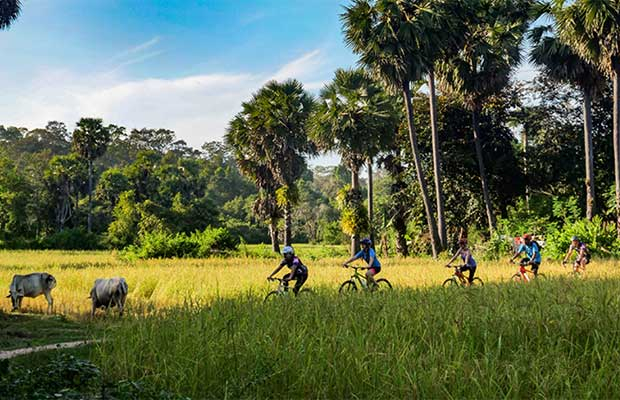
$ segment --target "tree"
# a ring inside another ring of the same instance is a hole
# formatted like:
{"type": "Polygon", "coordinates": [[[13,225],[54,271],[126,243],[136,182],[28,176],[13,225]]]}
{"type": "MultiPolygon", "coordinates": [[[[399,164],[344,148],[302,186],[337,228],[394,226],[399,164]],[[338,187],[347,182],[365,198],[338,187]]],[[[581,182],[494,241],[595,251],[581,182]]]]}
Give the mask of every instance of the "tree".
{"type": "Polygon", "coordinates": [[[612,78],[613,84],[613,136],[616,216],[617,234],[620,239],[620,4],[617,0],[605,1],[578,0],[567,5],[564,0],[556,0],[554,11],[556,18],[560,37],[575,49],[580,56],[593,63],[602,71],[612,78]]]}
{"type": "MultiPolygon", "coordinates": [[[[372,166],[375,158],[379,152],[389,149],[393,143],[399,120],[399,112],[392,98],[363,70],[348,70],[338,69],[335,74],[334,80],[322,89],[315,113],[312,119],[311,137],[323,151],[337,151],[343,161],[351,169],[351,190],[359,193],[359,169],[366,161],[368,170],[368,216],[371,238],[373,234],[372,229],[373,203],[372,166]]],[[[357,251],[359,238],[357,230],[353,229],[351,249],[352,254],[357,251]]]]}
{"type": "Polygon", "coordinates": [[[92,232],[92,203],[93,181],[93,161],[104,154],[111,139],[110,131],[102,125],[102,119],[90,118],[83,118],[77,123],[77,127],[74,132],[72,145],[75,152],[88,161],[88,220],[87,225],[89,234],[92,232]]]}
{"type": "Polygon", "coordinates": [[[0,0],[0,30],[8,29],[12,23],[16,20],[20,13],[21,9],[21,0],[0,0]]]}
{"type": "Polygon", "coordinates": [[[583,59],[557,37],[545,35],[553,30],[551,26],[541,26],[532,30],[529,35],[533,45],[530,54],[530,61],[541,68],[544,74],[556,81],[569,83],[576,86],[581,90],[583,97],[583,119],[585,162],[586,208],[586,218],[591,221],[594,215],[595,199],[594,164],[594,157],[592,133],[592,99],[601,89],[603,85],[603,79],[598,70],[589,62],[583,59]]]}
{"type": "Polygon", "coordinates": [[[463,103],[471,111],[474,141],[479,169],[484,201],[490,234],[495,230],[496,220],[490,196],[490,192],[481,143],[480,115],[484,102],[492,96],[497,94],[509,84],[511,73],[521,61],[521,47],[529,19],[529,12],[532,4],[530,0],[507,1],[487,0],[478,0],[468,3],[471,7],[465,16],[467,29],[462,32],[464,37],[464,46],[451,58],[439,65],[441,86],[445,91],[459,97],[463,103]]]}
{"type": "Polygon", "coordinates": [[[423,56],[426,52],[424,48],[430,44],[423,40],[425,30],[432,15],[430,8],[432,1],[423,1],[377,0],[372,3],[368,0],[355,0],[351,6],[346,7],[342,16],[346,42],[360,58],[360,63],[370,68],[394,93],[401,93],[405,105],[410,142],[416,173],[428,225],[433,256],[438,257],[438,237],[433,208],[429,196],[418,146],[418,140],[414,123],[410,84],[419,80],[427,69],[426,60],[423,56]]]}
{"type": "Polygon", "coordinates": [[[313,106],[312,98],[297,80],[289,80],[282,83],[273,81],[269,82],[253,95],[251,100],[242,104],[242,110],[230,123],[225,141],[234,149],[235,157],[242,173],[255,182],[260,193],[256,211],[265,216],[269,216],[273,250],[277,249],[277,237],[275,227],[279,214],[278,207],[284,211],[284,245],[290,245],[292,235],[291,210],[297,198],[296,182],[306,170],[305,156],[315,152],[313,144],[308,140],[306,132],[307,121],[313,106]]]}

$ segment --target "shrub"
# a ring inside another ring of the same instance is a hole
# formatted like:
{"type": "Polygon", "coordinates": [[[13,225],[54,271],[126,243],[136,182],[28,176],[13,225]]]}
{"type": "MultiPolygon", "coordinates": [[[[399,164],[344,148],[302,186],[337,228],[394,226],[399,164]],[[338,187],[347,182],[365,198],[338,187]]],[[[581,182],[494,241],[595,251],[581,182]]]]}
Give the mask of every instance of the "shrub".
{"type": "Polygon", "coordinates": [[[82,228],[74,228],[70,229],[64,229],[64,230],[42,238],[39,243],[39,247],[43,249],[76,250],[93,250],[101,248],[99,236],[93,233],[89,233],[82,228]]]}
{"type": "Polygon", "coordinates": [[[197,231],[189,235],[182,233],[173,234],[162,231],[158,231],[141,235],[139,246],[132,246],[127,249],[137,257],[142,259],[153,258],[202,258],[211,256],[217,254],[227,254],[232,251],[236,250],[239,244],[239,239],[235,237],[225,228],[208,228],[203,231],[197,231]]]}
{"type": "Polygon", "coordinates": [[[567,223],[562,229],[558,229],[550,233],[547,237],[545,251],[544,255],[549,258],[560,259],[565,255],[571,241],[571,236],[577,236],[583,242],[587,244],[588,248],[592,255],[605,257],[614,256],[620,256],[619,248],[620,244],[616,236],[616,227],[612,224],[604,224],[600,216],[595,216],[591,222],[586,219],[578,220],[573,223],[567,223]]]}

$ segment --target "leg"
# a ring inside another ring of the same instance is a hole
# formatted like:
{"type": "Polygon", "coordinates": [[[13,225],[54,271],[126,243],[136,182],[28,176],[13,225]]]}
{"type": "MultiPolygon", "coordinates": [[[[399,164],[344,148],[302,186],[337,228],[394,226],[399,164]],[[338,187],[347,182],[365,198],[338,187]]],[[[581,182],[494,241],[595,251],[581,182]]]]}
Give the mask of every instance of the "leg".
{"type": "Polygon", "coordinates": [[[286,288],[284,289],[288,290],[288,285],[289,287],[288,281],[285,280],[291,275],[288,273],[286,274],[281,278],[285,281],[282,282],[282,285],[286,288]]]}
{"type": "Polygon", "coordinates": [[[46,291],[44,294],[48,304],[48,313],[51,313],[53,309],[53,299],[50,291],[46,291]]]}
{"type": "Polygon", "coordinates": [[[533,272],[535,277],[537,277],[538,273],[538,272],[540,265],[539,263],[533,263],[532,266],[532,272],[533,272]]]}
{"type": "Polygon", "coordinates": [[[308,274],[306,273],[307,274],[303,274],[297,275],[295,277],[296,283],[294,288],[293,290],[296,296],[298,294],[301,288],[304,284],[308,278],[308,274]]]}
{"type": "Polygon", "coordinates": [[[97,302],[95,298],[92,298],[92,304],[91,317],[94,318],[96,309],[97,309],[97,302]]]}
{"type": "Polygon", "coordinates": [[[374,268],[369,268],[366,273],[366,277],[368,284],[368,285],[370,288],[374,288],[376,286],[376,282],[374,278],[374,277],[377,273],[376,269],[374,268]]]}
{"type": "Polygon", "coordinates": [[[476,267],[468,266],[469,272],[468,281],[470,285],[473,281],[475,275],[476,269],[476,267]]]}

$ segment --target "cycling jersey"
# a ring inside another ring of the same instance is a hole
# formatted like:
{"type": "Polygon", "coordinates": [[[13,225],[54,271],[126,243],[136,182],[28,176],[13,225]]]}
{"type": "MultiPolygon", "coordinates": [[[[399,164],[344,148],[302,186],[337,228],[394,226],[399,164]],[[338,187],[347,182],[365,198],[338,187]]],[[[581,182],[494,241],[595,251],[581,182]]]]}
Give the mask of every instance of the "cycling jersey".
{"type": "Polygon", "coordinates": [[[369,262],[372,257],[374,260],[371,266],[370,267],[377,269],[381,269],[381,265],[379,261],[376,256],[375,250],[371,248],[368,251],[364,250],[359,251],[355,256],[355,259],[363,259],[366,263],[370,263],[369,262]]]}
{"type": "Polygon", "coordinates": [[[524,243],[520,245],[517,251],[518,254],[525,252],[530,260],[534,263],[540,264],[541,262],[541,257],[540,250],[536,243],[532,242],[529,246],[524,243]]]}
{"type": "Polygon", "coordinates": [[[296,256],[289,260],[285,258],[280,264],[280,268],[286,265],[289,269],[294,270],[295,270],[295,275],[307,274],[309,272],[308,271],[307,267],[303,264],[299,258],[296,256]]]}
{"type": "Polygon", "coordinates": [[[470,267],[477,267],[477,264],[471,253],[472,252],[468,249],[464,249],[466,250],[460,250],[460,253],[463,263],[470,267]],[[469,260],[468,262],[468,258],[469,256],[469,260]]]}

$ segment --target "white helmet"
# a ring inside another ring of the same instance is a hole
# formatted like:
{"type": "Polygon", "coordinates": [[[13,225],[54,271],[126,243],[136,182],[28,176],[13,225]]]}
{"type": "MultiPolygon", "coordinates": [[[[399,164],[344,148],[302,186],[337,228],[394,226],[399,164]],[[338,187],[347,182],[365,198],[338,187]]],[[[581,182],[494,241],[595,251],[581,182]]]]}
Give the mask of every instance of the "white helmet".
{"type": "Polygon", "coordinates": [[[282,251],[282,254],[285,255],[289,254],[294,255],[294,250],[292,246],[285,246],[282,251]]]}

